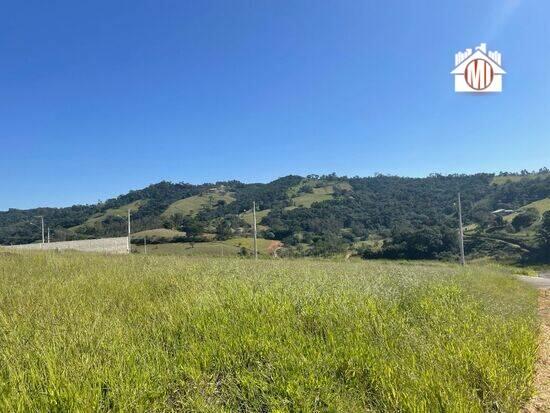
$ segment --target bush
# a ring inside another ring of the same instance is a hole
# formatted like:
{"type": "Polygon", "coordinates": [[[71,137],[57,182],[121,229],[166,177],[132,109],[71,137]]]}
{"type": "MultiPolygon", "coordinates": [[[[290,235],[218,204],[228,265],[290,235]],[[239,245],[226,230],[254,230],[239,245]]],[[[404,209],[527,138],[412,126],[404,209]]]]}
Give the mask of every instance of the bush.
{"type": "Polygon", "coordinates": [[[524,211],[520,213],[513,218],[512,223],[513,228],[517,231],[521,230],[522,228],[526,228],[530,226],[534,223],[540,218],[540,214],[538,210],[534,208],[529,208],[524,211]]]}
{"type": "Polygon", "coordinates": [[[386,240],[380,250],[363,249],[362,254],[363,258],[412,259],[432,259],[442,257],[448,258],[451,255],[456,252],[458,245],[458,238],[456,232],[452,229],[445,227],[425,227],[418,230],[403,229],[395,230],[390,240],[386,240]]]}

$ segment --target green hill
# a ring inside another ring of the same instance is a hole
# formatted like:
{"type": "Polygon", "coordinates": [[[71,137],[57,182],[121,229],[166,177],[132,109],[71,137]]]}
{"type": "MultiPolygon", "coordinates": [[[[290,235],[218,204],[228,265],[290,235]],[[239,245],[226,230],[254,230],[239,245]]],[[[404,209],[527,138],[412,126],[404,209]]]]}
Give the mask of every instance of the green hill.
{"type": "Polygon", "coordinates": [[[193,241],[220,240],[251,236],[252,204],[256,201],[259,237],[284,243],[287,256],[346,254],[353,251],[365,257],[442,259],[456,256],[458,250],[456,238],[457,219],[456,200],[458,191],[462,194],[464,223],[468,230],[467,254],[499,255],[500,240],[519,246],[523,252],[536,248],[535,227],[529,228],[530,234],[515,233],[508,223],[512,216],[500,222],[492,212],[497,209],[521,210],[531,206],[542,212],[548,210],[550,195],[550,174],[542,169],[540,173],[504,174],[445,175],[433,174],[424,178],[412,178],[382,175],[367,177],[340,177],[333,174],[323,176],[311,175],[304,177],[291,175],[266,183],[246,183],[230,181],[199,185],[180,183],[161,182],[94,205],[80,205],[64,208],[41,208],[0,212],[0,244],[27,243],[39,240],[41,235],[35,226],[28,224],[42,214],[54,240],[124,236],[127,230],[126,209],[132,209],[132,228],[134,232],[171,229],[177,233],[150,234],[151,240],[155,238],[177,242],[184,240],[193,241]],[[366,240],[378,239],[375,251],[366,240]]]}
{"type": "Polygon", "coordinates": [[[546,211],[550,211],[550,198],[545,198],[540,200],[532,202],[519,208],[517,211],[504,217],[505,220],[511,222],[515,216],[517,216],[520,212],[525,210],[531,208],[538,210],[541,215],[546,211]]]}
{"type": "MultiPolygon", "coordinates": [[[[271,211],[270,209],[265,209],[267,210],[257,211],[256,214],[256,220],[258,225],[258,229],[266,229],[269,228],[260,224],[259,224],[263,218],[267,216],[271,211]]],[[[248,211],[246,212],[241,214],[240,216],[248,225],[252,226],[253,224],[253,213],[252,211],[248,211]]]]}
{"type": "Polygon", "coordinates": [[[317,188],[313,188],[311,193],[304,193],[292,198],[293,206],[300,207],[309,208],[313,203],[325,201],[333,199],[334,187],[331,185],[321,187],[317,188]]]}
{"type": "Polygon", "coordinates": [[[495,185],[500,185],[513,182],[519,182],[526,179],[535,179],[543,177],[550,175],[550,171],[544,170],[535,173],[513,174],[505,174],[496,176],[492,179],[491,183],[495,185]]]}
{"type": "Polygon", "coordinates": [[[92,227],[97,224],[101,223],[107,219],[116,217],[117,218],[127,219],[128,210],[130,210],[132,214],[139,210],[140,207],[146,204],[147,200],[138,200],[131,203],[115,208],[110,208],[105,211],[94,214],[83,223],[77,226],[72,227],[69,229],[77,231],[85,226],[92,227]]]}
{"type": "Polygon", "coordinates": [[[191,215],[195,215],[205,208],[212,208],[219,204],[222,201],[228,204],[236,200],[231,194],[218,191],[208,191],[210,192],[179,200],[171,204],[160,216],[167,217],[176,214],[191,215]]]}

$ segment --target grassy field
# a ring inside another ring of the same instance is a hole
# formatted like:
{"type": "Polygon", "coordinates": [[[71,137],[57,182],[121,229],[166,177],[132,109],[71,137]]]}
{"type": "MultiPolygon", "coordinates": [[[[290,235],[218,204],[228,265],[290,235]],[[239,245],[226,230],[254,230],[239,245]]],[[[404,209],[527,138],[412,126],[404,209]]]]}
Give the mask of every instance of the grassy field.
{"type": "Polygon", "coordinates": [[[95,214],[84,222],[83,224],[70,228],[72,230],[76,230],[82,227],[87,226],[92,226],[97,223],[102,221],[109,217],[117,216],[123,218],[121,219],[126,219],[128,211],[129,210],[133,213],[135,212],[148,201],[146,200],[138,200],[118,208],[107,209],[105,212],[95,214]]]}
{"type": "Polygon", "coordinates": [[[143,237],[154,238],[171,238],[185,236],[185,232],[170,229],[162,228],[158,228],[156,229],[146,230],[134,233],[131,236],[141,238],[143,237]]]}
{"type": "MultiPolygon", "coordinates": [[[[147,254],[152,255],[166,255],[187,256],[210,257],[237,256],[240,250],[238,247],[224,243],[224,242],[213,241],[211,242],[192,243],[186,242],[152,244],[147,246],[147,254]]],[[[144,253],[144,246],[140,245],[134,245],[133,250],[139,253],[144,253]]]]}
{"type": "Polygon", "coordinates": [[[203,194],[189,197],[175,202],[168,207],[160,216],[168,217],[177,213],[185,215],[196,215],[203,208],[215,205],[218,202],[223,200],[227,203],[232,203],[235,199],[230,193],[216,192],[210,192],[203,194]]]}
{"type": "Polygon", "coordinates": [[[334,188],[332,184],[324,187],[314,188],[312,193],[305,193],[293,198],[293,202],[296,207],[302,207],[309,208],[312,204],[316,202],[320,202],[333,199],[334,188]]]}
{"type": "Polygon", "coordinates": [[[146,238],[148,243],[165,243],[177,241],[187,234],[184,232],[170,229],[162,228],[158,228],[137,232],[132,234],[132,239],[136,242],[143,243],[144,238],[146,238]]]}
{"type": "MultiPolygon", "coordinates": [[[[525,205],[520,208],[519,207],[519,211],[523,211],[529,208],[533,208],[538,210],[541,215],[545,212],[550,210],[550,198],[545,198],[525,205]]],[[[519,213],[520,212],[515,212],[513,213],[508,215],[504,217],[504,220],[511,222],[519,213]]]]}
{"type": "MultiPolygon", "coordinates": [[[[250,225],[253,225],[253,211],[249,211],[241,214],[241,218],[250,225]]],[[[268,215],[271,211],[270,209],[264,209],[266,210],[256,211],[256,219],[257,223],[261,222],[262,218],[263,218],[268,215]]]]}
{"type": "Polygon", "coordinates": [[[491,183],[496,185],[500,185],[504,184],[508,182],[517,182],[524,179],[535,179],[540,177],[544,177],[548,175],[547,173],[530,173],[532,174],[522,175],[516,175],[500,176],[496,176],[492,179],[491,183]]]}
{"type": "Polygon", "coordinates": [[[413,263],[343,263],[320,261],[212,259],[148,256],[107,256],[76,254],[1,254],[0,268],[0,411],[97,411],[310,412],[316,411],[357,412],[516,411],[530,395],[536,349],[536,293],[495,267],[473,265],[464,270],[452,265],[413,263]]]}
{"type": "MultiPolygon", "coordinates": [[[[187,242],[165,243],[148,245],[147,250],[148,254],[171,255],[202,256],[208,257],[237,256],[240,252],[242,247],[246,248],[250,254],[253,250],[253,238],[232,238],[225,241],[216,241],[191,243],[187,242]]],[[[258,251],[261,256],[271,256],[270,252],[267,248],[271,245],[272,241],[266,239],[258,238],[258,251]]],[[[145,248],[141,245],[134,245],[133,248],[139,253],[143,253],[145,248]]]]}

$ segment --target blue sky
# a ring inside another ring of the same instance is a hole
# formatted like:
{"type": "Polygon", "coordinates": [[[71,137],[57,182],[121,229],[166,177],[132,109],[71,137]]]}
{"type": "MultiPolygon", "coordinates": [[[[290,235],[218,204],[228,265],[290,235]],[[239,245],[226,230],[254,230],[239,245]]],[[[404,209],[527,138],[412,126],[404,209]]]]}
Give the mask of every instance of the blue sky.
{"type": "Polygon", "coordinates": [[[441,173],[534,169],[550,165],[550,2],[540,0],[394,1],[206,1],[5,1],[0,2],[0,119],[0,210],[96,202],[164,179],[197,183],[231,179],[260,183],[288,174],[331,173],[368,176],[376,172],[413,176],[441,173]],[[454,53],[482,42],[502,53],[505,70],[504,93],[490,95],[454,94],[452,75],[454,53]]]}

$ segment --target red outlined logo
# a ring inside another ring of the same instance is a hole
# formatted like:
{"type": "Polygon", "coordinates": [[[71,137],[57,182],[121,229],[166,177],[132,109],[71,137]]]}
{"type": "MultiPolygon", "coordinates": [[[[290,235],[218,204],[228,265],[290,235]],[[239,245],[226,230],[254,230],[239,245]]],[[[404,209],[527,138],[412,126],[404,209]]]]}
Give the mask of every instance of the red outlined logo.
{"type": "Polygon", "coordinates": [[[503,77],[506,73],[502,67],[502,56],[500,52],[496,51],[488,51],[486,43],[482,43],[474,49],[469,48],[464,51],[460,51],[455,54],[455,68],[451,73],[455,79],[455,92],[462,92],[479,93],[488,92],[501,92],[503,77]]]}
{"type": "Polygon", "coordinates": [[[490,86],[493,81],[494,77],[494,72],[493,68],[489,62],[484,59],[475,59],[468,63],[465,69],[464,76],[467,84],[473,89],[478,90],[482,90],[486,89],[490,86]]]}

